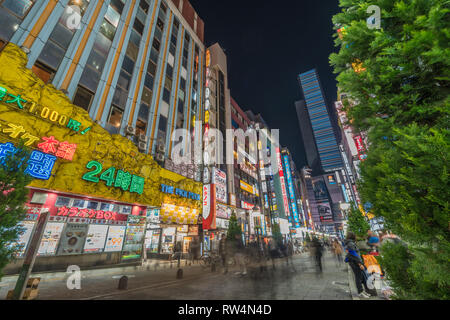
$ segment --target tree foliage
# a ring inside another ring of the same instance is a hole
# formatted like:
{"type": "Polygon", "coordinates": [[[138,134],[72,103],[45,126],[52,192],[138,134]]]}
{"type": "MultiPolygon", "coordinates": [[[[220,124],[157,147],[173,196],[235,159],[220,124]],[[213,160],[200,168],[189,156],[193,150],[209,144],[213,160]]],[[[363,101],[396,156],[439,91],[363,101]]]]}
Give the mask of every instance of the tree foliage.
{"type": "Polygon", "coordinates": [[[354,206],[353,205],[349,213],[348,220],[348,228],[351,232],[355,233],[356,236],[360,238],[365,238],[367,235],[367,231],[370,230],[370,225],[359,209],[354,206]]]}
{"type": "Polygon", "coordinates": [[[236,215],[237,214],[233,211],[229,221],[228,233],[227,234],[227,239],[236,239],[236,235],[240,236],[239,237],[240,240],[242,236],[242,232],[241,227],[238,222],[236,215]]]}
{"type": "Polygon", "coordinates": [[[333,17],[336,30],[346,27],[340,38],[337,34],[335,42],[340,51],[331,55],[330,60],[336,72],[340,90],[348,94],[348,98],[343,101],[349,119],[356,130],[366,130],[369,134],[369,148],[367,160],[361,164],[361,179],[359,185],[362,201],[371,203],[373,215],[384,217],[385,225],[408,243],[408,248],[388,248],[383,253],[383,262],[398,298],[406,299],[447,299],[450,295],[450,262],[449,175],[449,118],[450,108],[449,91],[450,37],[449,0],[380,0],[376,2],[364,0],[340,0],[341,12],[333,17]],[[381,8],[381,29],[369,29],[367,23],[367,7],[375,4],[381,8]],[[356,71],[351,67],[354,62],[362,62],[361,69],[356,71]]]}
{"type": "Polygon", "coordinates": [[[8,154],[4,157],[0,158],[0,280],[2,276],[1,270],[14,258],[17,251],[21,249],[16,242],[22,229],[18,223],[23,220],[26,213],[25,204],[27,200],[28,192],[26,186],[31,182],[32,178],[25,173],[26,166],[25,164],[31,153],[21,143],[14,154],[8,154]]]}

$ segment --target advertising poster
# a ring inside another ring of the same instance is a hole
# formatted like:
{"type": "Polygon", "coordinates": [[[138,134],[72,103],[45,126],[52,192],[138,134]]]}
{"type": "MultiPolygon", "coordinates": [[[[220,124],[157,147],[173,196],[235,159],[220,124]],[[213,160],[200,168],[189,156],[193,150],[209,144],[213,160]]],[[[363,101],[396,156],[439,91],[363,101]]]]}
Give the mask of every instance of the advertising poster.
{"type": "Polygon", "coordinates": [[[21,228],[23,228],[23,232],[20,233],[17,243],[21,248],[19,252],[17,254],[18,257],[22,257],[25,253],[27,248],[28,243],[30,240],[33,230],[35,223],[34,221],[23,221],[20,225],[21,228]]]}
{"type": "Polygon", "coordinates": [[[218,218],[229,219],[231,216],[231,210],[230,208],[226,206],[221,204],[217,204],[216,207],[216,217],[218,218]]]}
{"type": "Polygon", "coordinates": [[[332,221],[333,217],[331,208],[329,203],[328,202],[326,203],[321,203],[317,205],[318,209],[319,215],[323,221],[332,221]]]}
{"type": "Polygon", "coordinates": [[[216,199],[219,201],[223,203],[227,203],[227,188],[226,177],[226,173],[219,169],[215,168],[214,167],[213,183],[216,187],[216,199]]]}
{"type": "Polygon", "coordinates": [[[107,239],[105,247],[104,252],[114,252],[121,251],[123,243],[126,227],[124,226],[110,226],[108,232],[107,239]]]}
{"type": "Polygon", "coordinates": [[[122,260],[133,259],[137,259],[141,257],[142,253],[142,247],[144,240],[145,235],[145,231],[146,217],[136,216],[128,216],[127,231],[124,244],[123,251],[122,260]]]}
{"type": "Polygon", "coordinates": [[[48,222],[45,228],[40,245],[38,251],[38,255],[53,255],[56,253],[56,249],[65,223],[60,223],[48,222]]]}
{"type": "Polygon", "coordinates": [[[58,251],[58,255],[66,255],[81,254],[82,252],[87,235],[89,225],[85,224],[72,224],[68,223],[66,227],[62,234],[60,244],[58,251]]]}
{"type": "Polygon", "coordinates": [[[88,234],[86,240],[84,248],[84,252],[101,252],[103,251],[108,230],[108,226],[106,225],[90,225],[88,230],[88,234]]]}

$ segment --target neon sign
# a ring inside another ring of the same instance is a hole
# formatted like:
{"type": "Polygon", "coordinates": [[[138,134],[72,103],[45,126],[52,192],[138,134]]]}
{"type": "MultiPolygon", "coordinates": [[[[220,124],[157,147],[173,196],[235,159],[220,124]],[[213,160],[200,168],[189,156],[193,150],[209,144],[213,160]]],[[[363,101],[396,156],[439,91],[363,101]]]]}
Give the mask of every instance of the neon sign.
{"type": "Polygon", "coordinates": [[[57,216],[77,217],[95,219],[100,219],[118,221],[127,221],[127,215],[117,213],[117,212],[98,210],[83,208],[72,207],[70,208],[64,206],[58,208],[57,216]]]}
{"type": "MultiPolygon", "coordinates": [[[[56,160],[55,156],[40,152],[41,151],[33,150],[27,162],[27,167],[25,173],[35,178],[43,180],[47,180],[51,177],[51,173],[54,166],[56,160]]],[[[6,156],[15,154],[17,151],[17,149],[11,142],[0,144],[0,163],[3,163],[6,156]]]]}
{"type": "Polygon", "coordinates": [[[131,193],[143,194],[145,180],[144,178],[136,175],[133,175],[128,172],[118,170],[115,179],[116,167],[111,167],[106,170],[98,177],[96,176],[101,173],[103,168],[102,164],[96,161],[90,161],[86,166],[87,169],[91,169],[95,166],[95,170],[85,173],[82,178],[84,180],[96,183],[98,183],[100,179],[105,181],[107,186],[109,187],[113,186],[117,188],[120,188],[124,191],[128,191],[131,193]]]}
{"type": "Polygon", "coordinates": [[[88,127],[82,130],[81,123],[75,120],[64,115],[60,114],[56,111],[49,108],[38,105],[36,103],[27,101],[19,95],[14,95],[8,92],[6,88],[0,86],[0,100],[4,103],[9,105],[13,105],[19,109],[24,110],[33,115],[36,115],[44,120],[48,120],[57,124],[60,126],[68,128],[74,131],[83,135],[87,133],[92,127],[88,127]],[[12,98],[8,100],[8,98],[12,98]]]}
{"type": "Polygon", "coordinates": [[[201,199],[200,194],[197,194],[173,187],[174,186],[170,186],[163,184],[161,184],[161,191],[165,193],[178,195],[179,196],[186,198],[200,201],[201,199]]]}

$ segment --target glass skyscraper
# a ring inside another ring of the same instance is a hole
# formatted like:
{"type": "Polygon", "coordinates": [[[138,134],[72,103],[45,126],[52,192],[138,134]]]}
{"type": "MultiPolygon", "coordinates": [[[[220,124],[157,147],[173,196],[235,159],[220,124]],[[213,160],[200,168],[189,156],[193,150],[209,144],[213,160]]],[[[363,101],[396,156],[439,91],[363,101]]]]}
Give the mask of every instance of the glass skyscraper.
{"type": "MultiPolygon", "coordinates": [[[[325,100],[323,91],[320,82],[316,69],[313,69],[299,75],[299,82],[302,89],[306,105],[307,113],[299,114],[299,118],[303,118],[308,117],[311,127],[302,125],[300,125],[302,131],[312,128],[313,136],[317,150],[317,151],[323,171],[330,172],[343,168],[343,165],[336,138],[330,119],[325,100]]],[[[300,122],[307,120],[305,119],[300,119],[300,122]]],[[[306,140],[304,144],[308,144],[306,140]]]]}

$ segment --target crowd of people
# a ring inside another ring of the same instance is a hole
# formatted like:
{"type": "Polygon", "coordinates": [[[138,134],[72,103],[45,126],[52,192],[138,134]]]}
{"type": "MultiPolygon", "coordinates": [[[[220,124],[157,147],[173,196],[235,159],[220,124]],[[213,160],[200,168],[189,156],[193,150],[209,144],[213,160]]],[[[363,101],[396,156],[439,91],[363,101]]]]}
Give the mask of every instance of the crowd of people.
{"type": "MultiPolygon", "coordinates": [[[[298,253],[309,252],[312,263],[316,268],[317,275],[321,276],[323,272],[322,261],[326,250],[334,255],[336,267],[341,267],[345,261],[353,272],[359,298],[368,298],[377,292],[367,286],[368,280],[374,269],[368,270],[367,263],[371,255],[373,263],[377,265],[376,259],[372,256],[379,256],[380,246],[386,242],[399,241],[397,237],[384,231],[378,234],[369,230],[366,239],[357,239],[356,235],[349,231],[345,239],[340,239],[336,237],[331,237],[326,239],[313,236],[310,241],[301,242],[297,239],[292,240],[286,239],[263,241],[259,239],[253,239],[245,245],[241,235],[236,235],[233,239],[228,239],[226,234],[222,234],[218,246],[218,255],[224,274],[228,273],[229,266],[233,265],[239,267],[235,274],[243,276],[247,275],[249,267],[255,267],[262,271],[267,270],[268,263],[272,262],[272,269],[276,268],[275,259],[285,259],[286,265],[293,264],[292,257],[298,253]]],[[[197,254],[200,244],[196,242],[192,242],[189,248],[189,259],[192,263],[199,258],[197,254]]],[[[182,255],[181,243],[177,243],[174,247],[174,254],[171,258],[179,261],[182,255]]],[[[383,275],[383,271],[378,264],[378,273],[383,275]]]]}

